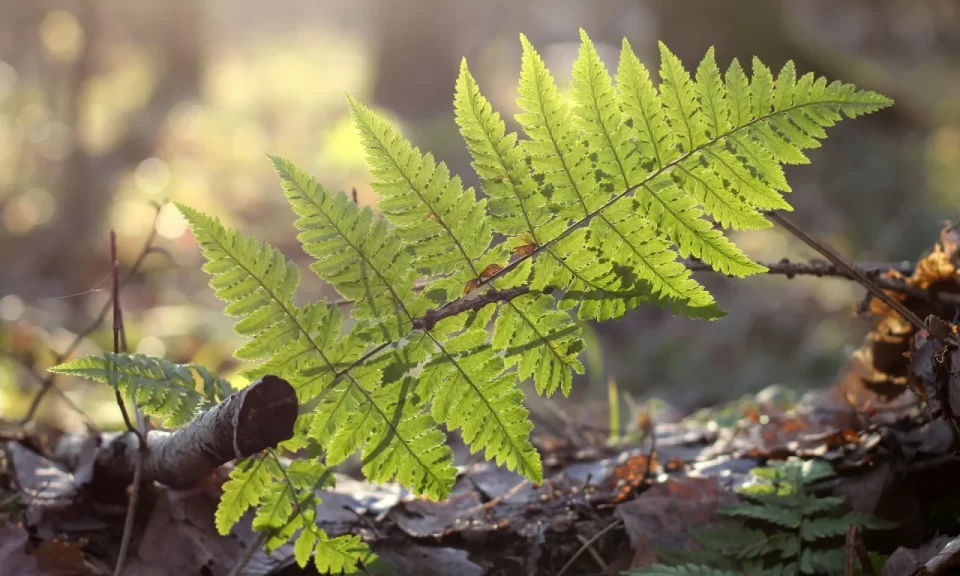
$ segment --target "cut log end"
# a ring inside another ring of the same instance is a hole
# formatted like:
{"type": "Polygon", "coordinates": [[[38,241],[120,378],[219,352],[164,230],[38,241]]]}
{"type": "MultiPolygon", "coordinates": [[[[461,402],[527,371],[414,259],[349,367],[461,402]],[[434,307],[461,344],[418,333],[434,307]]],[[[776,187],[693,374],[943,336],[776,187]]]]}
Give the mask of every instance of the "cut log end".
{"type": "Polygon", "coordinates": [[[246,457],[278,444],[292,437],[294,432],[294,425],[298,415],[298,402],[295,390],[286,380],[273,375],[267,375],[243,391],[244,396],[239,409],[234,432],[235,457],[246,457]]]}

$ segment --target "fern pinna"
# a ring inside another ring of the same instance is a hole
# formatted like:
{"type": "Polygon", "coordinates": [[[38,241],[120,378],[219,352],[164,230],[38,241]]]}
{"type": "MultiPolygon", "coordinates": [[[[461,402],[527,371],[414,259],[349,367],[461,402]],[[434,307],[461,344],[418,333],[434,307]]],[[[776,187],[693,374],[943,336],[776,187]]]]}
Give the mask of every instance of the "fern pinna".
{"type": "MultiPolygon", "coordinates": [[[[294,213],[303,249],[315,259],[310,269],[353,303],[351,329],[344,329],[338,306],[323,301],[299,307],[293,303],[301,272],[274,248],[226,228],[216,219],[179,204],[207,260],[212,286],[247,341],[236,357],[256,363],[245,376],[280,375],[294,385],[304,409],[294,437],[280,448],[306,449],[313,459],[283,467],[274,453],[237,463],[217,513],[217,526],[225,533],[249,508],[256,507],[255,529],[270,532],[269,548],[299,533],[295,546],[301,565],[312,555],[321,569],[350,571],[366,552],[357,537],[328,538],[312,526],[313,488],[330,477],[325,471],[359,450],[367,479],[376,482],[396,480],[418,494],[440,499],[451,493],[457,472],[439,426],[460,431],[469,447],[539,483],[543,478],[541,459],[528,438],[532,429],[519,383],[530,380],[538,394],[569,393],[583,346],[577,320],[608,320],[649,301],[693,318],[719,318],[723,312],[677,257],[697,257],[722,273],[742,277],[763,272],[720,231],[768,227],[765,210],[790,209],[782,164],[807,162],[802,150],[819,145],[828,125],[889,106],[889,98],[806,74],[798,79],[790,62],[776,75],[754,59],[751,78],[735,60],[722,75],[711,48],[692,76],[662,44],[659,87],[625,40],[614,79],[583,32],[569,97],[564,97],[534,47],[523,36],[517,121],[525,137],[506,131],[506,122],[483,95],[464,61],[456,86],[455,117],[482,184],[482,196],[361,103],[348,100],[368,157],[379,214],[327,189],[286,159],[271,158],[294,213]]],[[[111,361],[80,359],[58,367],[59,371],[105,378],[111,361]]],[[[129,389],[140,386],[139,373],[121,370],[119,382],[129,389]]]]}
{"type": "MultiPolygon", "coordinates": [[[[814,481],[832,478],[835,474],[830,464],[821,460],[802,461],[792,458],[786,461],[771,461],[769,466],[751,470],[755,480],[738,490],[744,502],[717,511],[719,515],[743,521],[748,525],[716,527],[692,530],[692,534],[702,547],[696,550],[678,549],[658,550],[657,555],[663,563],[625,571],[622,576],[725,576],[736,574],[751,576],[787,576],[824,574],[840,576],[845,573],[845,552],[843,540],[851,526],[869,530],[893,529],[897,524],[873,516],[851,512],[844,514],[845,498],[833,496],[818,496],[808,489],[814,481]]],[[[879,561],[879,557],[872,556],[871,561],[879,561]]]]}

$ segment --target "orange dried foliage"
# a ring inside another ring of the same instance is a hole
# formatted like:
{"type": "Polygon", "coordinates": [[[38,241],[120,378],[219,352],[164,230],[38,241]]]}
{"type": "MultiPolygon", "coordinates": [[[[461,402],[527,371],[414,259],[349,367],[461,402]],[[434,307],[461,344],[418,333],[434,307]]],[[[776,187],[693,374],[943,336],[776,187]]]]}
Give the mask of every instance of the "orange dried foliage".
{"type": "Polygon", "coordinates": [[[629,457],[626,461],[615,469],[611,477],[613,487],[618,489],[612,502],[621,502],[627,499],[643,482],[648,471],[652,474],[659,466],[655,453],[651,456],[642,454],[629,457]]]}
{"type": "Polygon", "coordinates": [[[525,257],[530,255],[534,253],[537,248],[537,244],[530,242],[532,243],[525,244],[515,247],[512,251],[515,256],[520,257],[525,257]]]}
{"type": "Polygon", "coordinates": [[[486,266],[480,274],[480,279],[483,280],[489,279],[498,273],[503,270],[503,266],[493,263],[486,266]]]}

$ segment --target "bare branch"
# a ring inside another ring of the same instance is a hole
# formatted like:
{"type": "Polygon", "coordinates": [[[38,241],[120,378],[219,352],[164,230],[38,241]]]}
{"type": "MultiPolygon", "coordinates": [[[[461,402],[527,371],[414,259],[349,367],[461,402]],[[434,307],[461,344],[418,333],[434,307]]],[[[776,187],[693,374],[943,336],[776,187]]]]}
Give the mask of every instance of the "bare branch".
{"type": "MultiPolygon", "coordinates": [[[[142,480],[146,483],[154,481],[175,488],[188,488],[226,462],[258,453],[292,437],[298,412],[298,404],[295,391],[286,380],[272,375],[268,375],[230,396],[183,427],[173,432],[150,430],[147,435],[148,454],[144,462],[142,480]]],[[[125,479],[133,478],[136,466],[138,442],[133,433],[124,433],[106,436],[97,459],[98,474],[125,479]]]]}
{"type": "Polygon", "coordinates": [[[413,319],[413,328],[426,331],[431,330],[437,322],[445,318],[469,311],[478,310],[489,304],[496,302],[506,302],[532,291],[527,286],[521,286],[502,290],[491,289],[472,298],[461,298],[439,309],[432,309],[425,313],[423,317],[413,319]]]}
{"type": "Polygon", "coordinates": [[[849,263],[830,246],[808,235],[785,217],[773,211],[765,211],[764,214],[781,225],[795,236],[843,270],[870,292],[874,296],[895,311],[906,320],[910,322],[918,330],[924,328],[924,323],[917,315],[903,304],[890,296],[872,279],[865,274],[853,264],[849,263]]]}

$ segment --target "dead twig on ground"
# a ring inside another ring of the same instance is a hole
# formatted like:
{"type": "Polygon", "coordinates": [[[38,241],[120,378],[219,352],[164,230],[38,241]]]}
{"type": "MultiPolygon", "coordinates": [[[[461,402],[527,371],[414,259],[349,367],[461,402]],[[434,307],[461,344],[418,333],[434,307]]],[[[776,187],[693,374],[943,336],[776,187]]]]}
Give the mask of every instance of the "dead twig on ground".
{"type": "Polygon", "coordinates": [[[581,555],[605,534],[622,525],[623,524],[622,520],[618,519],[608,525],[584,543],[581,547],[560,570],[555,576],[563,576],[581,555]]]}

